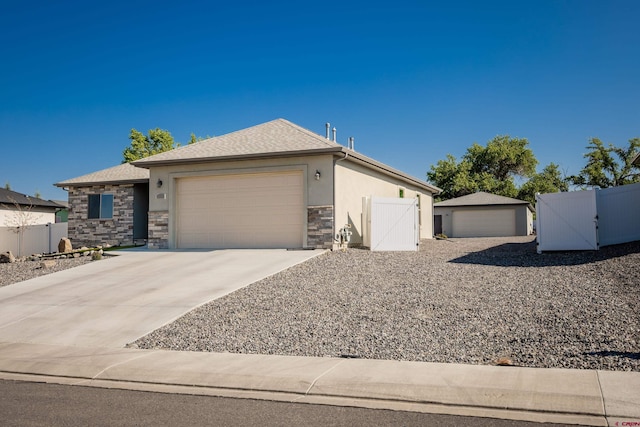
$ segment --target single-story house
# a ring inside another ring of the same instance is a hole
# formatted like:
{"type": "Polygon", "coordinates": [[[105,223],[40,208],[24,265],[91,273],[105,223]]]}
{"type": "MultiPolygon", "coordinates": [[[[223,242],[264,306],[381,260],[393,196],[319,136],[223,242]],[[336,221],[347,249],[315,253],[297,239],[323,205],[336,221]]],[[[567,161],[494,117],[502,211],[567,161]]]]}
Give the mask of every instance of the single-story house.
{"type": "Polygon", "coordinates": [[[434,234],[443,234],[449,237],[487,237],[510,236],[526,236],[533,233],[533,218],[534,208],[529,202],[512,198],[496,195],[484,192],[479,192],[440,202],[434,204],[434,234]]]}
{"type": "Polygon", "coordinates": [[[433,197],[440,189],[339,144],[328,135],[324,137],[283,119],[269,122],[181,147],[120,166],[58,183],[69,191],[69,234],[72,239],[92,244],[99,240],[120,243],[133,241],[143,223],[141,216],[147,214],[148,246],[153,248],[333,248],[337,232],[346,225],[350,226],[352,245],[363,243],[363,198],[368,196],[416,198],[419,202],[420,238],[433,238],[433,197]],[[147,204],[141,203],[146,194],[147,204]]]}
{"type": "Polygon", "coordinates": [[[0,227],[8,226],[13,227],[23,225],[34,225],[52,223],[56,223],[56,212],[65,207],[55,202],[25,195],[5,188],[0,188],[0,227]]]}

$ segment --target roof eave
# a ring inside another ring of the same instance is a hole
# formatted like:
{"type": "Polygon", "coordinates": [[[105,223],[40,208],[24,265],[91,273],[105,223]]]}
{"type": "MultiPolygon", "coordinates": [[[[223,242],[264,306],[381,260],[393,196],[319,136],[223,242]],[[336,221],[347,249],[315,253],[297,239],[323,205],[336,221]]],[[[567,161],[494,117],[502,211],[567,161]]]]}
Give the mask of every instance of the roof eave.
{"type": "Polygon", "coordinates": [[[505,203],[499,204],[501,203],[487,204],[447,204],[443,205],[438,203],[434,204],[434,208],[443,208],[464,207],[472,207],[470,206],[479,207],[505,206],[526,206],[530,211],[535,212],[535,210],[531,204],[532,203],[525,202],[521,203],[505,203]]]}
{"type": "Polygon", "coordinates": [[[320,148],[305,150],[286,151],[236,155],[179,159],[155,160],[148,160],[142,159],[131,163],[136,167],[147,168],[161,166],[165,166],[223,161],[246,160],[250,160],[284,157],[296,157],[300,156],[329,154],[336,155],[345,154],[347,160],[356,160],[371,168],[371,167],[388,175],[396,177],[406,182],[420,187],[429,191],[435,195],[441,192],[439,188],[406,174],[377,161],[341,146],[336,147],[320,148]]]}
{"type": "Polygon", "coordinates": [[[315,155],[330,154],[342,151],[343,147],[330,147],[326,148],[304,150],[286,151],[248,154],[196,158],[176,159],[172,159],[151,161],[143,159],[131,163],[136,167],[147,168],[158,166],[167,166],[183,164],[205,163],[209,162],[224,161],[271,158],[282,157],[293,157],[309,155],[315,155]]]}
{"type": "Polygon", "coordinates": [[[99,181],[73,182],[63,182],[52,184],[55,186],[60,188],[71,187],[82,187],[98,185],[114,185],[129,184],[148,183],[150,178],[141,178],[139,179],[121,180],[99,181]]]}

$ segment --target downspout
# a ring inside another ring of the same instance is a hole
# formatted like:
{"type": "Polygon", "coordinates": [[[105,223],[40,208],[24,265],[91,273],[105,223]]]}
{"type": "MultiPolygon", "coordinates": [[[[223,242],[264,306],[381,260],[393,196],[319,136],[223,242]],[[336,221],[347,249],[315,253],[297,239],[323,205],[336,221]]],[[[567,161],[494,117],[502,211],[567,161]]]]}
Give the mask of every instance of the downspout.
{"type": "MultiPolygon", "coordinates": [[[[335,160],[334,159],[333,168],[333,204],[334,210],[333,214],[334,218],[332,228],[332,240],[336,241],[335,240],[336,232],[336,166],[338,162],[346,160],[349,156],[348,152],[343,152],[344,156],[345,157],[335,160]]],[[[333,242],[332,245],[333,247],[333,242]]]]}

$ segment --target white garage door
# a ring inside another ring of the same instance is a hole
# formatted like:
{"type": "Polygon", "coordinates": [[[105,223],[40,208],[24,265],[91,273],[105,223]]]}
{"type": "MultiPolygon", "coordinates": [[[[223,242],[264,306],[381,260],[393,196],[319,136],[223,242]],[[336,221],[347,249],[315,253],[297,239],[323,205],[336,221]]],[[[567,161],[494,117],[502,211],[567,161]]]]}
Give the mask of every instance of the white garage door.
{"type": "Polygon", "coordinates": [[[510,236],[516,235],[516,220],[515,209],[496,209],[492,210],[453,211],[453,237],[487,237],[510,236]]]}
{"type": "Polygon", "coordinates": [[[303,184],[302,172],[298,171],[285,172],[227,175],[181,178],[177,180],[176,190],[177,200],[177,247],[182,248],[299,248],[303,246],[304,209],[303,184]]]}

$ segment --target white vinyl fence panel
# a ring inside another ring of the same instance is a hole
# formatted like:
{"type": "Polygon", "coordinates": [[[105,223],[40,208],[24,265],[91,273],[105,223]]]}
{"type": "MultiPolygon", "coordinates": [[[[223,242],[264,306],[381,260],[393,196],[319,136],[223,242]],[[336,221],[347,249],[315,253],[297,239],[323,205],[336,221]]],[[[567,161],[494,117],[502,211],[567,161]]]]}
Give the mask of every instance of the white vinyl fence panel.
{"type": "Polygon", "coordinates": [[[419,223],[417,199],[371,197],[367,199],[366,220],[365,243],[373,251],[418,251],[419,237],[419,223]]]}
{"type": "Polygon", "coordinates": [[[560,250],[596,250],[600,247],[640,240],[640,183],[611,188],[537,195],[536,213],[538,252],[560,250]]]}
{"type": "Polygon", "coordinates": [[[597,196],[598,224],[599,242],[600,246],[604,246],[623,243],[640,240],[640,183],[598,190],[596,190],[597,196]]]}
{"type": "Polygon", "coordinates": [[[0,252],[6,252],[10,251],[17,256],[25,256],[40,253],[49,253],[56,252],[60,239],[67,237],[68,233],[68,223],[49,223],[24,227],[18,232],[14,227],[0,227],[0,252]]]}
{"type": "Polygon", "coordinates": [[[591,191],[580,191],[537,195],[536,206],[537,230],[537,249],[539,253],[543,251],[570,250],[598,250],[596,196],[595,191],[591,191]]]}

